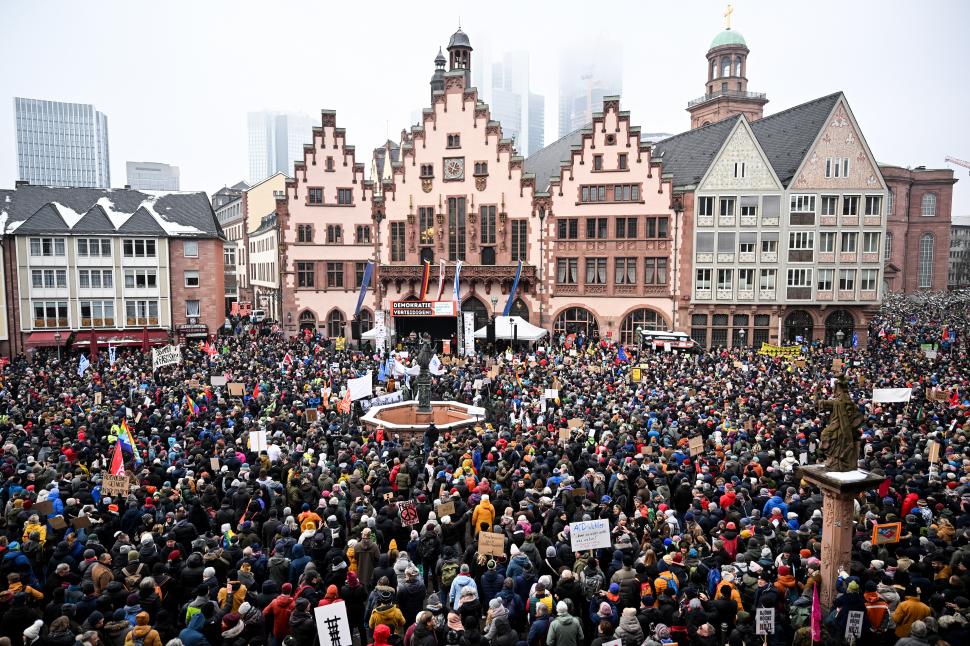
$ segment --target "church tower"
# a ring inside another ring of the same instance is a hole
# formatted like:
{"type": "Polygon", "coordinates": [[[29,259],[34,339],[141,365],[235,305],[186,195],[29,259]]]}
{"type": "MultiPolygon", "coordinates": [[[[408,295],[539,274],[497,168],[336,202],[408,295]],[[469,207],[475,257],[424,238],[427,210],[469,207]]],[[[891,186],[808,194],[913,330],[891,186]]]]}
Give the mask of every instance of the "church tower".
{"type": "Polygon", "coordinates": [[[687,110],[691,115],[691,129],[714,123],[738,114],[744,114],[750,122],[760,119],[763,115],[763,107],[768,101],[764,93],[748,92],[746,60],[749,50],[742,35],[730,26],[732,8],[729,4],[725,13],[726,28],[714,38],[707,53],[707,64],[708,77],[703,96],[689,102],[687,110]]]}
{"type": "Polygon", "coordinates": [[[444,91],[445,87],[444,77],[446,60],[439,46],[439,51],[434,61],[435,65],[435,70],[430,82],[431,94],[432,104],[434,100],[434,93],[437,91],[444,91]]]}
{"type": "Polygon", "coordinates": [[[462,69],[465,73],[465,88],[471,87],[471,55],[472,49],[468,36],[459,28],[451,37],[447,49],[449,53],[450,60],[449,71],[462,69]]]}

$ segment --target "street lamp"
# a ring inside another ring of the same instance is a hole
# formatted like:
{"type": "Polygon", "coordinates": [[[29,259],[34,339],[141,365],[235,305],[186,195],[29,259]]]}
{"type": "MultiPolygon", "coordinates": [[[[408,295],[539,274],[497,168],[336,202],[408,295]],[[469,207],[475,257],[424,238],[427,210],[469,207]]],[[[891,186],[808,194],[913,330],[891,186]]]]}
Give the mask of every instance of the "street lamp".
{"type": "Polygon", "coordinates": [[[54,339],[57,346],[57,350],[58,362],[60,362],[61,358],[61,349],[60,344],[62,337],[59,331],[54,333],[54,339]]]}
{"type": "Polygon", "coordinates": [[[678,331],[678,311],[679,307],[678,302],[678,271],[679,265],[678,250],[679,228],[679,222],[684,211],[682,199],[678,198],[673,203],[674,218],[673,237],[673,256],[672,260],[673,264],[672,270],[673,278],[672,293],[673,301],[672,318],[671,316],[673,330],[678,331]]]}
{"type": "Polygon", "coordinates": [[[839,329],[835,334],[837,342],[839,348],[843,348],[843,341],[845,337],[845,334],[843,330],[839,329]]]}
{"type": "Polygon", "coordinates": [[[738,333],[739,333],[740,338],[742,347],[745,347],[745,342],[746,330],[744,329],[740,329],[738,333]]]}
{"type": "Polygon", "coordinates": [[[496,310],[498,301],[498,299],[496,296],[492,296],[490,300],[492,305],[493,310],[492,315],[493,313],[493,318],[496,314],[496,310]]]}

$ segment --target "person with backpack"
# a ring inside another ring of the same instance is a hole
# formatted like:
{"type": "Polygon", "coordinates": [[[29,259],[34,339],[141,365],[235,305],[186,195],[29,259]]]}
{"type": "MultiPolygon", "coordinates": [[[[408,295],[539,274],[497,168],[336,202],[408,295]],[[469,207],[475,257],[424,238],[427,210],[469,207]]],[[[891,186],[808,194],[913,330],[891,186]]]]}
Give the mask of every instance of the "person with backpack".
{"type": "Polygon", "coordinates": [[[423,575],[425,586],[430,590],[437,592],[437,577],[434,576],[435,570],[435,566],[440,556],[442,544],[434,523],[429,522],[422,531],[418,540],[417,555],[423,567],[423,575]]]}
{"type": "Polygon", "coordinates": [[[147,612],[139,612],[136,617],[136,624],[126,637],[125,646],[163,646],[159,633],[149,623],[149,616],[147,612]]]}

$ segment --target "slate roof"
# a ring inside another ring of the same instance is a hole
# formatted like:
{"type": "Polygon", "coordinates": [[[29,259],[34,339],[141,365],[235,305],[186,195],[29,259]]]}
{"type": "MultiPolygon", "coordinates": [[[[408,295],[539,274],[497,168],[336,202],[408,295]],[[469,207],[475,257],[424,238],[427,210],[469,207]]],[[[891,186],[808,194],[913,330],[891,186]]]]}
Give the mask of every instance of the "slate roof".
{"type": "Polygon", "coordinates": [[[106,189],[34,186],[27,185],[0,193],[0,233],[12,234],[31,233],[122,235],[143,234],[157,236],[207,238],[222,237],[222,231],[205,193],[140,191],[128,189],[106,189]]]}
{"type": "Polygon", "coordinates": [[[571,161],[572,146],[581,144],[583,127],[570,133],[530,155],[524,162],[524,173],[534,173],[536,180],[536,191],[543,192],[547,190],[551,179],[559,179],[561,163],[571,161]]]}
{"type": "Polygon", "coordinates": [[[653,161],[662,161],[662,173],[666,175],[671,174],[674,187],[696,184],[700,182],[713,160],[737,122],[743,116],[736,116],[682,133],[656,143],[653,148],[651,157],[653,161]]]}
{"type": "Polygon", "coordinates": [[[808,152],[838,100],[842,97],[842,92],[836,92],[799,105],[751,123],[752,129],[782,184],[787,187],[808,152]]]}

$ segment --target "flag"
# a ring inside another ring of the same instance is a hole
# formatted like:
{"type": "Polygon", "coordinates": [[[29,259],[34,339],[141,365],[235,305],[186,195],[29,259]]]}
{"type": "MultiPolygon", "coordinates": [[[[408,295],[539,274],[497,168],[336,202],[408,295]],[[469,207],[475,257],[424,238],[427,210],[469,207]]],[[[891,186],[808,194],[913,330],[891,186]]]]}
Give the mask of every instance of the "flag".
{"type": "Polygon", "coordinates": [[[135,443],[127,424],[126,419],[122,419],[117,439],[119,444],[133,453],[135,453],[135,443]]]}
{"type": "Polygon", "coordinates": [[[337,408],[339,412],[346,414],[350,413],[352,404],[351,395],[349,387],[346,390],[345,395],[341,401],[337,404],[337,408]]]}
{"type": "Polygon", "coordinates": [[[282,362],[285,365],[292,365],[293,361],[293,359],[289,351],[284,355],[282,362]]]}
{"type": "Polygon", "coordinates": [[[259,397],[260,391],[259,383],[257,383],[253,390],[252,397],[255,399],[259,397]]]}
{"type": "Polygon", "coordinates": [[[427,295],[428,284],[430,276],[430,261],[426,259],[424,262],[419,300],[424,301],[427,295]]]}
{"type": "Polygon", "coordinates": [[[519,283],[523,264],[521,260],[519,260],[515,276],[512,287],[510,291],[508,299],[503,312],[503,316],[509,316],[513,304],[516,298],[517,290],[519,283]]]}
{"type": "Polygon", "coordinates": [[[625,351],[625,347],[622,345],[618,345],[617,360],[621,362],[628,362],[629,359],[625,351]]]}
{"type": "Polygon", "coordinates": [[[189,410],[189,415],[198,415],[199,411],[199,408],[190,396],[186,395],[187,402],[189,410]]]}
{"type": "Polygon", "coordinates": [[[109,349],[109,362],[112,367],[116,363],[116,348],[109,344],[108,351],[109,349]]]}
{"type": "Polygon", "coordinates": [[[123,456],[121,446],[121,442],[116,442],[110,467],[110,473],[113,475],[125,475],[123,456]]]}
{"type": "Polygon", "coordinates": [[[457,260],[455,267],[455,272],[453,286],[453,299],[456,303],[456,309],[460,312],[460,275],[462,264],[462,260],[457,260]]]}
{"type": "Polygon", "coordinates": [[[946,342],[947,341],[949,340],[949,335],[947,326],[942,327],[942,341],[946,342]]]}
{"type": "Polygon", "coordinates": [[[360,290],[356,307],[354,313],[354,318],[358,317],[360,313],[367,290],[373,274],[374,266],[373,262],[368,262],[366,266],[362,277],[360,290]]]}
{"type": "Polygon", "coordinates": [[[386,364],[381,362],[377,378],[379,383],[383,383],[387,381],[386,368],[386,364]]]}
{"type": "Polygon", "coordinates": [[[819,595],[818,582],[813,587],[813,597],[811,615],[811,637],[813,642],[820,642],[822,638],[822,615],[819,595]]]}
{"type": "Polygon", "coordinates": [[[955,388],[952,395],[951,395],[949,403],[950,403],[950,407],[955,407],[959,406],[960,402],[959,395],[959,389],[955,388]]]}
{"type": "Polygon", "coordinates": [[[90,365],[90,360],[84,355],[80,355],[79,359],[78,372],[78,376],[82,378],[84,373],[90,365]]]}
{"type": "Polygon", "coordinates": [[[858,345],[858,336],[857,332],[854,331],[852,334],[852,347],[857,347],[858,345]]]}
{"type": "Polygon", "coordinates": [[[438,288],[437,295],[435,300],[441,300],[443,295],[444,285],[444,281],[446,270],[446,265],[444,259],[440,259],[439,266],[439,271],[438,288]]]}

